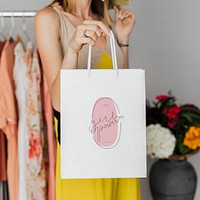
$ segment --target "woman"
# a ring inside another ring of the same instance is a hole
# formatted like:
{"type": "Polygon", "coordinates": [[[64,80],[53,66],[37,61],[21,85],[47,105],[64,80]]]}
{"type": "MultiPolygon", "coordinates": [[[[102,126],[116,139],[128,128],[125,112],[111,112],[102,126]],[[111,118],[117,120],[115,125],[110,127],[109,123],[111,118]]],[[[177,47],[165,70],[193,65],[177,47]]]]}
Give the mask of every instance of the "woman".
{"type": "MultiPolygon", "coordinates": [[[[93,68],[103,68],[103,66],[112,67],[111,62],[109,41],[107,36],[109,35],[109,25],[112,25],[107,11],[110,4],[108,0],[100,1],[102,0],[56,0],[49,6],[38,12],[35,18],[35,32],[39,51],[41,58],[44,71],[48,84],[54,111],[56,125],[56,131],[59,139],[59,125],[60,117],[59,113],[60,109],[60,76],[59,72],[61,68],[68,69],[74,69],[85,68],[87,64],[87,58],[88,44],[93,45],[92,52],[93,68]]],[[[139,184],[137,179],[90,179],[66,180],[60,179],[60,146],[58,142],[57,155],[56,184],[56,199],[59,200],[139,200],[140,198],[139,184]]],[[[115,12],[114,29],[116,37],[118,63],[119,67],[128,68],[128,46],[129,38],[135,22],[135,17],[132,12],[115,7],[115,12]]]]}

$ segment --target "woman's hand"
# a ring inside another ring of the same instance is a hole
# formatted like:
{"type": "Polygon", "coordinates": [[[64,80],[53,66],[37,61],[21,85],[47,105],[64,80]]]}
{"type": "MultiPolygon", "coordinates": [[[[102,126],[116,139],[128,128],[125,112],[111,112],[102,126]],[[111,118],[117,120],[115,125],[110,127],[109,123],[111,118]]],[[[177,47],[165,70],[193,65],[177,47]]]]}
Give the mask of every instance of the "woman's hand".
{"type": "Polygon", "coordinates": [[[116,7],[115,8],[115,18],[114,23],[116,38],[118,42],[119,43],[123,44],[127,44],[129,40],[130,35],[133,29],[135,22],[135,14],[133,12],[126,10],[122,10],[116,7]]]}
{"type": "Polygon", "coordinates": [[[100,37],[109,35],[109,29],[103,22],[94,20],[85,20],[83,23],[83,24],[77,26],[76,30],[71,39],[68,45],[68,51],[70,51],[72,53],[78,54],[84,44],[88,44],[94,46],[99,36],[100,37]]]}

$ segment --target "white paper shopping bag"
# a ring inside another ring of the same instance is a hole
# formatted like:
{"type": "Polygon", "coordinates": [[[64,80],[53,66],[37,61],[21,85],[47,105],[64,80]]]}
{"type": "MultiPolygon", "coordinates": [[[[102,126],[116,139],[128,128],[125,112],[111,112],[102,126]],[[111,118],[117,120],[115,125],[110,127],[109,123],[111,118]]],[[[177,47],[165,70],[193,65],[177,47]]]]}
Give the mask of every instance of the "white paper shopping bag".
{"type": "Polygon", "coordinates": [[[90,70],[91,66],[91,49],[89,50],[88,69],[72,70],[61,70],[61,178],[109,178],[132,177],[146,177],[146,144],[145,89],[145,74],[143,70],[137,69],[117,69],[116,52],[112,35],[111,40],[111,48],[114,70],[90,70]]]}

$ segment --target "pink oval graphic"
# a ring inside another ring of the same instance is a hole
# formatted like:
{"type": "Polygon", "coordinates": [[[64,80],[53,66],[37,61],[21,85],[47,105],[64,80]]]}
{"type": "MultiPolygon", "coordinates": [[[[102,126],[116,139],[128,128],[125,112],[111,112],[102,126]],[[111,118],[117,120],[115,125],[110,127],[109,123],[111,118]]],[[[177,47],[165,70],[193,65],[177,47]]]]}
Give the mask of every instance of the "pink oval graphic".
{"type": "Polygon", "coordinates": [[[92,122],[91,120],[92,125],[90,126],[90,130],[93,135],[94,140],[96,144],[103,148],[111,148],[115,146],[118,142],[120,137],[121,129],[121,124],[120,119],[124,117],[120,115],[119,110],[117,105],[114,101],[114,100],[108,97],[104,97],[99,99],[95,102],[95,103],[92,114],[92,122]]]}

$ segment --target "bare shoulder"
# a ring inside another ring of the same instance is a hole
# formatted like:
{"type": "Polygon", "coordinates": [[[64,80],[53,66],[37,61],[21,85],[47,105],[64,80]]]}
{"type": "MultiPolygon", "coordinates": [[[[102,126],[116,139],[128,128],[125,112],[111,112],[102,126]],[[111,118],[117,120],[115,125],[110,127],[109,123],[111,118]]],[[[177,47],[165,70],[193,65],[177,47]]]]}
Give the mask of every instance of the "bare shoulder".
{"type": "Polygon", "coordinates": [[[59,25],[59,17],[56,11],[51,7],[46,7],[42,9],[37,12],[34,18],[35,23],[36,27],[38,25],[40,25],[38,26],[43,25],[41,26],[51,24],[52,26],[52,23],[55,27],[55,25],[59,25]]]}
{"type": "Polygon", "coordinates": [[[51,39],[56,38],[60,39],[60,21],[58,13],[51,7],[45,7],[37,12],[34,18],[35,32],[36,39],[46,40],[47,39],[47,35],[49,35],[48,38],[51,37],[51,39]]]}

